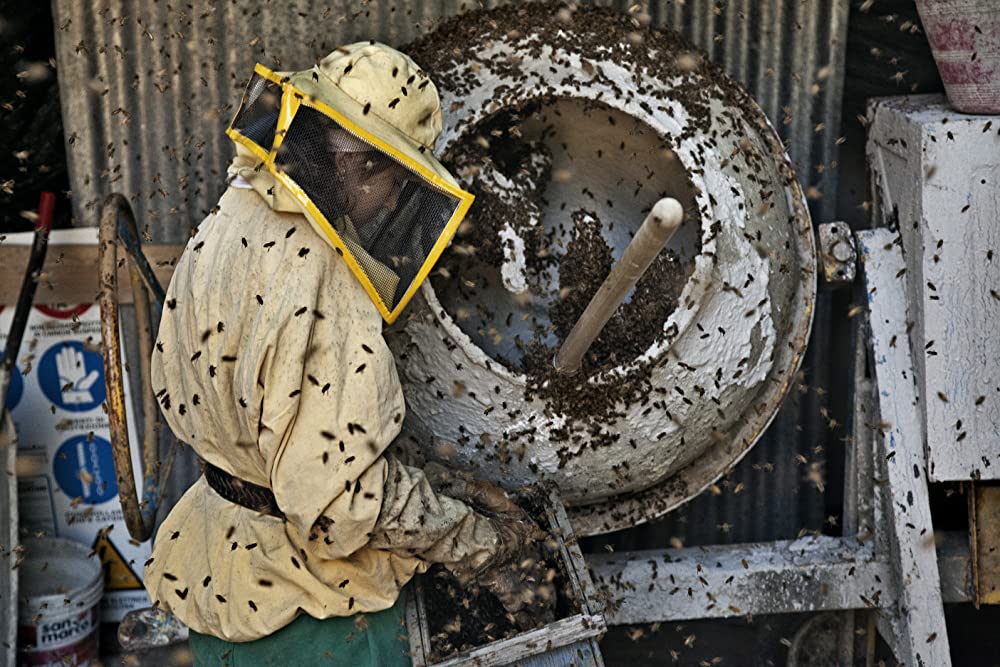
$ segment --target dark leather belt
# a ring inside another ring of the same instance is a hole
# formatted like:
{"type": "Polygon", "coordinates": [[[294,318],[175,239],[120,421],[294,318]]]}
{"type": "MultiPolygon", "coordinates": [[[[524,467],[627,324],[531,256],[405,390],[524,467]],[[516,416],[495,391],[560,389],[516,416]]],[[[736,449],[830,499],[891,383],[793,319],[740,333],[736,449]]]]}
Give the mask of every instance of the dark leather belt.
{"type": "Polygon", "coordinates": [[[206,480],[211,488],[223,498],[233,503],[254,511],[266,514],[284,520],[285,516],[278,506],[273,492],[269,489],[238,478],[210,463],[205,462],[204,473],[206,480]]]}

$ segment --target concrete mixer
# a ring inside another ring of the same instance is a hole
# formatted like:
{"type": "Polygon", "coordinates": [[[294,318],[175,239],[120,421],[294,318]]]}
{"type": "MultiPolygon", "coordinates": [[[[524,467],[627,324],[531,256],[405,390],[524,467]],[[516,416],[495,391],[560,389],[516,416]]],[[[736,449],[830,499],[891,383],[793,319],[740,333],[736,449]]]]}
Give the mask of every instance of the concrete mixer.
{"type": "Polygon", "coordinates": [[[531,5],[455,17],[407,49],[438,81],[446,121],[437,147],[464,187],[478,196],[475,209],[431,280],[423,284],[421,304],[386,337],[397,356],[408,408],[406,431],[427,457],[472,470],[512,488],[540,479],[556,484],[578,535],[592,535],[632,526],[662,515],[699,493],[742,458],[766,429],[793,381],[810,332],[816,285],[816,252],[807,204],[777,134],[750,96],[673,32],[649,33],[637,18],[594,8],[531,5]],[[575,376],[556,373],[552,357],[657,200],[672,197],[684,206],[684,222],[595,340],[575,376]]]}

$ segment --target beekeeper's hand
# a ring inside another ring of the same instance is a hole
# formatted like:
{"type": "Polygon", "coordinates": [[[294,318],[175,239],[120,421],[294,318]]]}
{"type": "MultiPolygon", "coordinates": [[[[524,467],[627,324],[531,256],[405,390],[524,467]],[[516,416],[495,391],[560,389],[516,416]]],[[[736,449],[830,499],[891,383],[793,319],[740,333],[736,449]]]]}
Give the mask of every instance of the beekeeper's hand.
{"type": "Polygon", "coordinates": [[[475,479],[467,473],[447,468],[435,462],[424,465],[424,471],[431,484],[442,493],[472,505],[476,509],[492,514],[522,517],[527,521],[533,523],[527,515],[509,496],[502,488],[485,480],[475,479]]]}
{"type": "Polygon", "coordinates": [[[495,541],[487,548],[485,558],[465,559],[448,564],[448,568],[461,584],[466,584],[478,580],[488,572],[502,567],[509,563],[520,560],[526,549],[549,538],[523,511],[517,508],[517,514],[499,514],[473,505],[477,519],[487,524],[489,532],[495,535],[495,541]]]}
{"type": "Polygon", "coordinates": [[[425,473],[433,485],[443,493],[465,502],[487,517],[499,538],[497,547],[490,560],[478,569],[479,575],[459,569],[455,574],[461,582],[475,578],[497,596],[515,619],[522,617],[519,625],[533,617],[543,616],[552,595],[552,588],[547,576],[541,546],[553,542],[553,538],[545,533],[525,511],[499,486],[485,480],[472,478],[468,473],[450,469],[433,462],[424,467],[425,473]]]}
{"type": "MultiPolygon", "coordinates": [[[[554,621],[555,588],[543,555],[543,541],[520,542],[520,548],[505,562],[499,560],[478,577],[478,583],[495,595],[518,627],[524,631],[554,621]]],[[[503,527],[498,530],[503,539],[523,540],[527,536],[517,528],[503,527]]]]}
{"type": "MultiPolygon", "coordinates": [[[[417,555],[427,563],[442,563],[463,585],[477,581],[495,593],[517,622],[529,627],[531,618],[545,620],[554,602],[551,583],[540,550],[541,546],[554,541],[499,487],[432,464],[420,469],[403,465],[393,456],[386,456],[387,463],[381,512],[369,540],[369,547],[393,551],[403,557],[417,555]]],[[[307,544],[326,544],[322,539],[307,544]]]]}

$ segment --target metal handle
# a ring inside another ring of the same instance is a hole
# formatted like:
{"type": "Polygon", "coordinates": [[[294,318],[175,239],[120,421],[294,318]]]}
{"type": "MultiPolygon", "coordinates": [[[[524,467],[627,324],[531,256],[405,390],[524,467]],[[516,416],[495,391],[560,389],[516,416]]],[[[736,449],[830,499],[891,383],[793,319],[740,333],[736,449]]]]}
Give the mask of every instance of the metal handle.
{"type": "Polygon", "coordinates": [[[165,293],[143,253],[132,209],[125,197],[119,194],[110,194],[100,210],[99,249],[101,333],[107,397],[107,411],[120,500],[129,534],[137,541],[146,541],[152,535],[159,498],[159,463],[157,453],[157,424],[159,417],[150,379],[150,366],[154,325],[159,319],[165,299],[165,293]],[[120,346],[117,289],[118,262],[117,251],[120,242],[130,259],[131,286],[138,327],[142,400],[144,421],[142,455],[144,472],[142,502],[138,497],[131,460],[131,450],[128,434],[120,346]],[[155,301],[151,310],[148,293],[152,293],[155,301]]]}
{"type": "Polygon", "coordinates": [[[556,355],[554,363],[556,370],[561,373],[574,373],[580,368],[583,357],[615,311],[680,225],[683,218],[683,208],[677,200],[665,197],[656,203],[618,262],[614,266],[574,326],[556,355]]]}
{"type": "Polygon", "coordinates": [[[33,243],[28,262],[5,347],[0,358],[0,423],[3,419],[3,411],[9,386],[38,283],[46,255],[48,238],[51,228],[56,197],[50,192],[43,192],[40,197],[38,215],[33,243]]]}

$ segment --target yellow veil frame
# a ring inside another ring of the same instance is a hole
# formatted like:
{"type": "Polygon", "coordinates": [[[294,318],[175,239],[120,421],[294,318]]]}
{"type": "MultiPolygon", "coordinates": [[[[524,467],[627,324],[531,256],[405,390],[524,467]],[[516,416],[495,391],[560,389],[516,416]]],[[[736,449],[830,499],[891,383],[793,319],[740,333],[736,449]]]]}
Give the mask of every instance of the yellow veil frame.
{"type": "MultiPolygon", "coordinates": [[[[287,77],[282,77],[261,64],[256,64],[254,73],[280,86],[282,90],[281,105],[272,147],[268,150],[242,134],[231,123],[225,132],[230,139],[246,148],[262,162],[277,181],[281,183],[324,233],[330,242],[344,258],[352,272],[359,281],[385,321],[390,324],[394,322],[415,294],[451,240],[472,204],[474,197],[355,123],[333,108],[296,88],[287,77]],[[390,309],[357,260],[329,221],[297,183],[275,165],[275,158],[288,128],[302,104],[322,113],[359,138],[383,152],[424,179],[427,183],[456,198],[459,203],[413,280],[394,308],[390,309]]],[[[243,107],[241,102],[233,122],[243,107]]]]}

